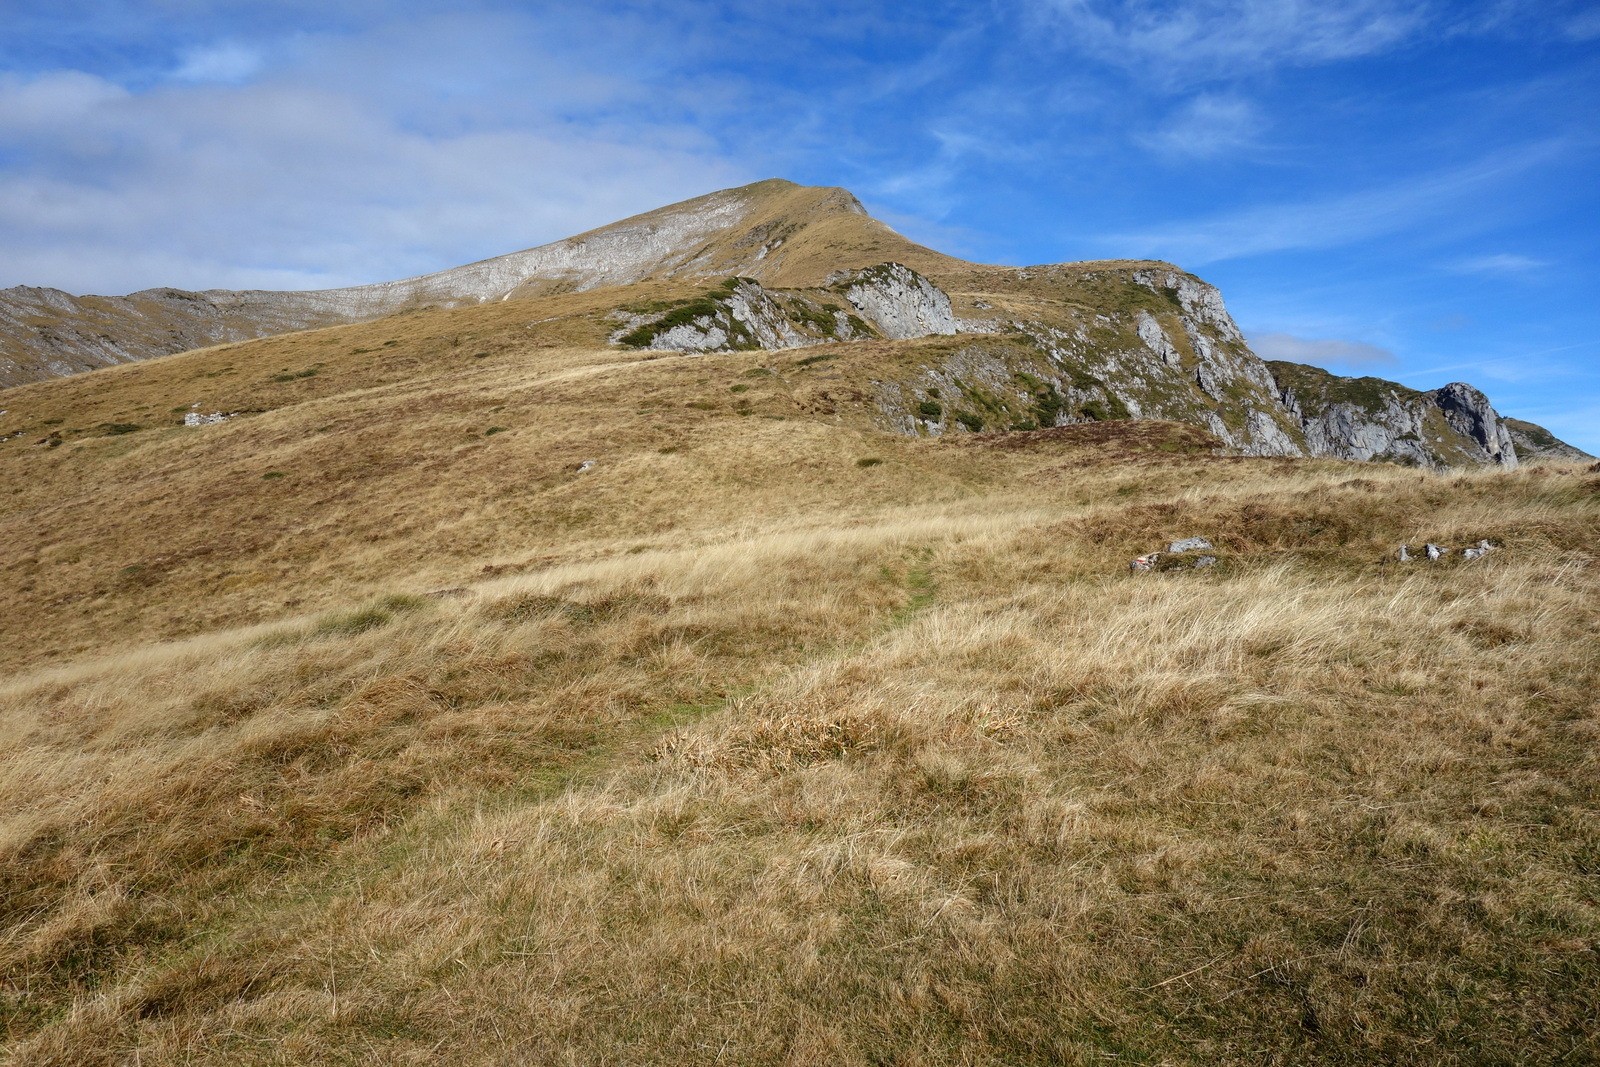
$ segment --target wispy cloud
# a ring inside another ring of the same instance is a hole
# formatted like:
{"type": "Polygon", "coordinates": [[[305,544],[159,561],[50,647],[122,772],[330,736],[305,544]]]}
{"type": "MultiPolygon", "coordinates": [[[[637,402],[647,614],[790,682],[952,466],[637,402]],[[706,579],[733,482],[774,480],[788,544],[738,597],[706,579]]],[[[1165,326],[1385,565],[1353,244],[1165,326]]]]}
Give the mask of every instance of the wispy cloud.
{"type": "Polygon", "coordinates": [[[1600,38],[1600,10],[1591,10],[1571,17],[1562,27],[1565,36],[1572,41],[1585,42],[1600,38]]]}
{"type": "Polygon", "coordinates": [[[1498,275],[1510,275],[1521,274],[1540,269],[1550,265],[1548,261],[1517,254],[1492,254],[1466,258],[1447,264],[1447,269],[1459,273],[1498,275]]]}
{"type": "Polygon", "coordinates": [[[1365,342],[1337,339],[1319,339],[1305,338],[1285,333],[1269,333],[1249,337],[1250,345],[1262,359],[1357,368],[1391,366],[1399,362],[1395,354],[1387,349],[1365,342]]]}
{"type": "Polygon", "coordinates": [[[1246,147],[1256,140],[1264,124],[1259,109],[1251,102],[1238,96],[1203,94],[1187,102],[1157,128],[1137,138],[1140,144],[1162,156],[1180,159],[1211,158],[1246,147]]]}
{"type": "Polygon", "coordinates": [[[1268,253],[1332,248],[1423,226],[1445,216],[1462,217],[1464,205],[1500,183],[1560,154],[1566,145],[1553,141],[1499,153],[1484,162],[1398,184],[1318,201],[1264,205],[1200,219],[1178,221],[1150,229],[1110,235],[1099,241],[1115,254],[1168,259],[1191,266],[1268,253]]]}
{"type": "Polygon", "coordinates": [[[264,57],[259,50],[235,43],[223,43],[186,50],[182,61],[172,74],[174,80],[184,82],[236,84],[247,80],[260,71],[264,64],[264,57]]]}
{"type": "Polygon", "coordinates": [[[1348,0],[1338,5],[1306,0],[1036,0],[1073,46],[1114,64],[1140,68],[1155,79],[1168,80],[1227,72],[1257,71],[1277,66],[1327,62],[1384,52],[1410,37],[1429,23],[1432,5],[1384,0],[1348,0]]]}

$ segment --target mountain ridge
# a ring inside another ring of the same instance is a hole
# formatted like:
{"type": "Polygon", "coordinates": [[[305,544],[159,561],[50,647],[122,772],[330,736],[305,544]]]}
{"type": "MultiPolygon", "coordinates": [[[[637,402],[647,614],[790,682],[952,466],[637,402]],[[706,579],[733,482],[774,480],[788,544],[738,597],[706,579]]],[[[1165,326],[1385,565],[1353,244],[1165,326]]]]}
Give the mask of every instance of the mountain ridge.
{"type": "Polygon", "coordinates": [[[848,190],[773,179],[672,204],[548,244],[420,276],[340,289],[301,292],[147,289],[121,297],[75,296],[23,286],[0,292],[0,384],[10,384],[217,344],[426,310],[616,292],[604,314],[610,326],[592,342],[704,352],[744,347],[781,348],[866,340],[971,335],[970,343],[895,380],[860,383],[876,399],[878,427],[916,434],[1028,428],[1113,417],[1170,419],[1204,427],[1226,448],[1249,455],[1375,458],[1434,467],[1468,464],[1516,465],[1520,446],[1531,457],[1573,459],[1584,455],[1532,423],[1513,433],[1478,389],[1457,382],[1427,395],[1384,381],[1382,404],[1351,403],[1351,381],[1314,368],[1264,364],[1250,349],[1215,287],[1163,260],[1113,260],[1011,267],[972,264],[918,245],[871,217],[848,190]],[[725,284],[663,300],[630,299],[640,287],[702,286],[714,278],[725,284]]]}

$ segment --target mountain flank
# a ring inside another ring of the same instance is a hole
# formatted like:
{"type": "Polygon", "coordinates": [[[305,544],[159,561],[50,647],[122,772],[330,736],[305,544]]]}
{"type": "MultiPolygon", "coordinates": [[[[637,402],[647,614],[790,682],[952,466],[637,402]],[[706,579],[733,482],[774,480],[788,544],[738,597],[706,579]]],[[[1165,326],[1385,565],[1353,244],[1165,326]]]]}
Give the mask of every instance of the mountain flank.
{"type": "Polygon", "coordinates": [[[0,1061],[46,1067],[410,1064],[1404,1064],[1581,1061],[1600,1013],[1600,777],[1597,773],[1600,475],[1588,461],[1513,465],[1470,452],[1500,440],[1471,395],[1397,393],[1262,364],[1239,335],[1216,290],[1172,265],[1140,261],[997,268],[919,256],[831,192],[774,187],[756,194],[832,205],[805,227],[642,253],[636,282],[541,276],[527,293],[417,302],[378,317],[240,340],[10,387],[0,405],[0,1061]],[[1408,463],[1314,455],[1317,412],[1348,405],[1355,426],[1391,401],[1425,431],[1408,463]]]}

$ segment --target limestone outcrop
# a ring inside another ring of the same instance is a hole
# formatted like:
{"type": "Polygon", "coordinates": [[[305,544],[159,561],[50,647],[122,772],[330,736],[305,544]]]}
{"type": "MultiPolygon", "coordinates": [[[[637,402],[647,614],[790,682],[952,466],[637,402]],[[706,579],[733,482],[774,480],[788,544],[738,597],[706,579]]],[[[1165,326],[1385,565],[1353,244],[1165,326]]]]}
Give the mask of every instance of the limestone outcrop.
{"type": "Polygon", "coordinates": [[[802,290],[769,290],[753,278],[730,278],[716,290],[650,312],[618,316],[622,326],[611,335],[611,341],[633,347],[694,352],[764,349],[777,350],[878,336],[896,340],[955,335],[959,329],[948,295],[917,271],[898,263],[887,263],[862,270],[837,273],[825,288],[802,290]]]}
{"type": "Polygon", "coordinates": [[[938,335],[955,335],[958,330],[950,299],[944,292],[922,275],[900,263],[886,263],[863,271],[851,272],[833,279],[835,285],[862,316],[875,325],[883,336],[896,340],[938,335]]]}
{"type": "Polygon", "coordinates": [[[1433,469],[1467,465],[1496,465],[1513,469],[1520,461],[1512,434],[1481,391],[1464,383],[1453,383],[1426,393],[1378,378],[1344,378],[1310,366],[1272,361],[1268,366],[1276,381],[1283,406],[1300,422],[1310,455],[1357,460],[1385,460],[1433,469]]]}

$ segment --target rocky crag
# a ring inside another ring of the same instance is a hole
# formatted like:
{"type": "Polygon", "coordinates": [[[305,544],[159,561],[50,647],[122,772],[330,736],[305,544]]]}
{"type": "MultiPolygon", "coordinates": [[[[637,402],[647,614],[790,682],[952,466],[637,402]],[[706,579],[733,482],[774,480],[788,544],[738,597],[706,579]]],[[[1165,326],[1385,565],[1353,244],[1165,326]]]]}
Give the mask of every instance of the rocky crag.
{"type": "Polygon", "coordinates": [[[1425,392],[1373,377],[1346,378],[1312,367],[1284,362],[1267,364],[1279,389],[1281,402],[1304,428],[1308,454],[1356,460],[1384,460],[1431,468],[1487,464],[1514,467],[1527,458],[1582,458],[1585,454],[1562,443],[1534,423],[1521,423],[1522,430],[1513,432],[1511,421],[1500,418],[1482,392],[1462,382],[1425,392]]]}
{"type": "Polygon", "coordinates": [[[1256,456],[1314,456],[1399,462],[1428,468],[1519,463],[1518,439],[1541,442],[1539,455],[1582,457],[1533,424],[1515,433],[1476,388],[1458,382],[1427,393],[1377,379],[1344,379],[1312,367],[1263,362],[1250,350],[1215,288],[1168,264],[1085,264],[974,272],[953,277],[956,302],[931,280],[902,264],[890,263],[836,274],[820,289],[770,290],[751,278],[733,278],[701,296],[614,312],[611,341],[631,347],[688,352],[781,349],[876,339],[910,342],[895,375],[869,381],[881,427],[908,434],[1021,430],[1108,419],[1157,418],[1204,426],[1230,451],[1256,456]],[[957,300],[973,315],[956,314],[957,300]]]}
{"type": "Polygon", "coordinates": [[[595,341],[631,348],[694,353],[848,345],[873,358],[854,364],[839,351],[814,358],[832,360],[841,386],[880,428],[916,435],[1022,430],[1112,419],[1163,419],[1204,427],[1229,451],[1254,456],[1316,456],[1400,462],[1431,468],[1488,464],[1515,466],[1521,457],[1580,458],[1584,455],[1533,424],[1501,419],[1480,391],[1458,382],[1426,394],[1375,378],[1346,379],[1310,367],[1262,361],[1252,352],[1214,287],[1167,262],[1114,261],[1007,268],[964,263],[912,243],[871,218],[849,192],[769,181],[676,204],[560,242],[422,277],[356,288],[300,293],[153,290],[122,297],[77,297],[51,290],[20,288],[0,292],[0,384],[11,384],[228,341],[383,316],[412,309],[596,294],[595,341]]]}

